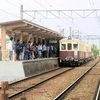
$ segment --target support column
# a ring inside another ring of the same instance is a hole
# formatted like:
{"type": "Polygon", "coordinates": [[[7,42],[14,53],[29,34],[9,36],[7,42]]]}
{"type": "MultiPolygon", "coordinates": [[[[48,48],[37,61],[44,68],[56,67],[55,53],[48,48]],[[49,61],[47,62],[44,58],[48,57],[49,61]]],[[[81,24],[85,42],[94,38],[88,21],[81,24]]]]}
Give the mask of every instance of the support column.
{"type": "Polygon", "coordinates": [[[42,43],[42,38],[40,38],[40,43],[42,43]]]}
{"type": "Polygon", "coordinates": [[[23,42],[23,34],[21,32],[19,38],[20,38],[20,42],[23,42]]]}
{"type": "Polygon", "coordinates": [[[42,38],[42,43],[46,45],[47,45],[46,40],[45,38],[42,38]]]}
{"type": "Polygon", "coordinates": [[[34,42],[36,45],[36,37],[34,37],[34,42]]]}
{"type": "Polygon", "coordinates": [[[5,26],[1,26],[1,39],[2,51],[2,60],[6,60],[6,27],[5,26]]]}
{"type": "Polygon", "coordinates": [[[27,38],[27,43],[30,39],[30,35],[28,33],[27,38]]]}
{"type": "Polygon", "coordinates": [[[32,42],[34,42],[34,37],[32,35],[32,42]]]}
{"type": "Polygon", "coordinates": [[[32,35],[30,38],[31,43],[34,43],[34,37],[32,35]]]}
{"type": "Polygon", "coordinates": [[[36,43],[38,43],[38,37],[36,37],[36,43]]]}

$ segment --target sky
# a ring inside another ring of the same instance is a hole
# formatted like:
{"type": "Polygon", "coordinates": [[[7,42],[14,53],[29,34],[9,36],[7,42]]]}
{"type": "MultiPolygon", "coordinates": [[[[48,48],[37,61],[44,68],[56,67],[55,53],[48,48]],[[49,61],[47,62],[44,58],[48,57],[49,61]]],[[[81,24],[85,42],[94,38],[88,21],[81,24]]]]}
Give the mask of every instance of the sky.
{"type": "MultiPolygon", "coordinates": [[[[23,5],[23,9],[24,11],[26,10],[30,11],[28,10],[74,10],[78,9],[79,10],[90,9],[94,10],[95,9],[100,9],[100,0],[0,0],[1,1],[0,6],[0,23],[3,22],[17,20],[21,19],[20,18],[20,5],[23,5]]],[[[84,18],[78,16],[74,14],[72,18],[67,17],[65,18],[60,18],[60,19],[56,17],[51,19],[52,15],[47,15],[51,18],[45,19],[42,18],[44,17],[38,14],[37,17],[40,17],[38,18],[33,19],[34,12],[24,12],[23,15],[23,19],[25,19],[33,22],[43,26],[51,29],[55,31],[60,32],[62,30],[64,30],[64,34],[65,36],[69,36],[70,32],[70,26],[74,34],[79,33],[77,34],[86,35],[99,35],[100,33],[100,10],[97,17],[94,17],[95,13],[94,13],[88,17],[84,18]]],[[[94,42],[99,44],[100,42],[100,40],[97,40],[93,41],[92,39],[92,43],[94,42]]],[[[60,16],[64,16],[62,17],[66,16],[64,14],[60,16]]],[[[91,43],[91,40],[87,42],[91,43]]],[[[81,14],[82,14],[82,12],[78,13],[81,14]]],[[[70,14],[68,13],[67,13],[68,15],[70,14]]],[[[89,13],[88,11],[87,14],[89,13]]],[[[55,12],[54,14],[56,14],[55,12]]],[[[43,16],[43,13],[42,14],[43,16]]]]}

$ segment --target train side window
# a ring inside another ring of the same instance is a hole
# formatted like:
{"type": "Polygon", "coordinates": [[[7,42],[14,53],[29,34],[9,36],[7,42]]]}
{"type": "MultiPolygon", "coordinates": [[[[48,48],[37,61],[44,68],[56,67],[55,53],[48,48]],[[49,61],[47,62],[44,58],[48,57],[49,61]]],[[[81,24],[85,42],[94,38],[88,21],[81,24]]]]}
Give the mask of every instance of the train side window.
{"type": "Polygon", "coordinates": [[[66,44],[61,44],[61,50],[66,50],[66,44]]]}
{"type": "Polygon", "coordinates": [[[74,50],[78,50],[78,44],[73,44],[73,48],[74,50]]]}
{"type": "Polygon", "coordinates": [[[72,50],[72,44],[70,43],[69,42],[67,46],[68,50],[72,50]]]}

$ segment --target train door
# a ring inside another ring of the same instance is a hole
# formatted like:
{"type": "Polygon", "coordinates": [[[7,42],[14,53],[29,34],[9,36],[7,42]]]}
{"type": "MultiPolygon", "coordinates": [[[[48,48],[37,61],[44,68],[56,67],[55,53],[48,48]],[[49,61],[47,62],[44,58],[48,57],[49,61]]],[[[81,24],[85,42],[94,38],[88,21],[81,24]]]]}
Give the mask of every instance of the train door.
{"type": "Polygon", "coordinates": [[[78,58],[78,44],[73,44],[74,54],[74,58],[78,58]]]}

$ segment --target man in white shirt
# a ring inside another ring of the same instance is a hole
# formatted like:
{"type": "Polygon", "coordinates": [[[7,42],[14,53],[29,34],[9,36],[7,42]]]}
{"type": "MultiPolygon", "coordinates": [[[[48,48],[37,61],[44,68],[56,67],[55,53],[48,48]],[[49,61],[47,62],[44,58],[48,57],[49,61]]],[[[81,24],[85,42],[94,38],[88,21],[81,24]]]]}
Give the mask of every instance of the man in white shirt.
{"type": "Polygon", "coordinates": [[[9,60],[12,60],[13,54],[13,48],[12,39],[11,41],[10,39],[8,48],[9,50],[9,60]]]}

